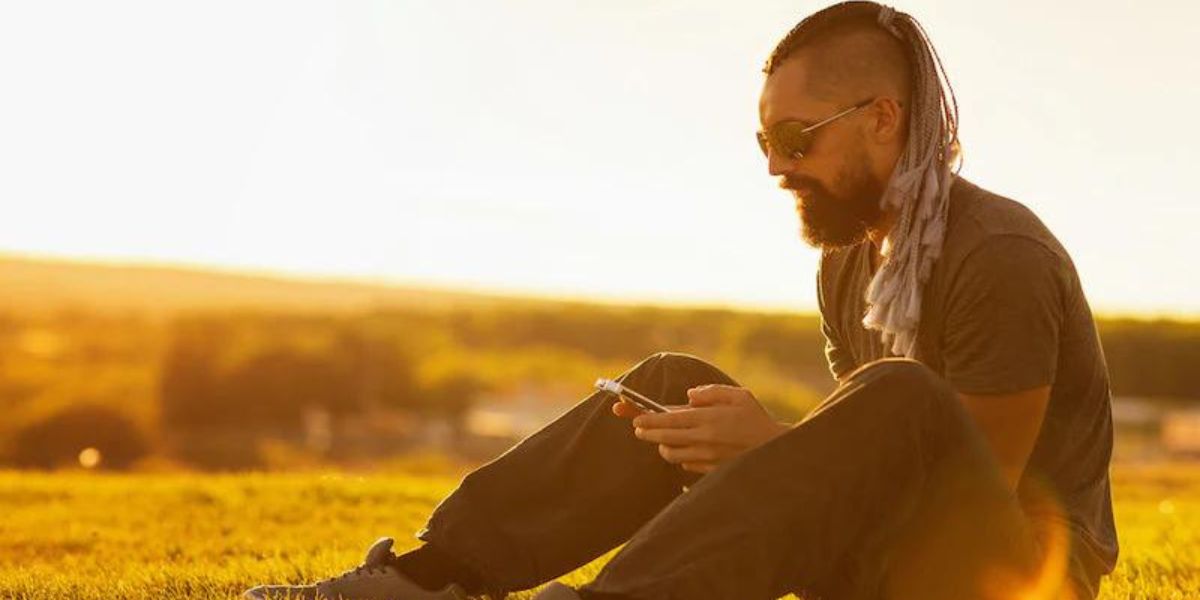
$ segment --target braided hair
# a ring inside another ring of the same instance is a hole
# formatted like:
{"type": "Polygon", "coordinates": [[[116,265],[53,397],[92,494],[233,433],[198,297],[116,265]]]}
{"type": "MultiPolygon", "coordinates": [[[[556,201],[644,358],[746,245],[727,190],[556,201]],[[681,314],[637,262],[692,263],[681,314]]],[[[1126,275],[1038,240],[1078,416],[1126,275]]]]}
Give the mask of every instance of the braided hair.
{"type": "Polygon", "coordinates": [[[916,351],[916,337],[921,315],[923,289],[942,250],[946,229],[949,190],[953,175],[961,165],[957,133],[958,119],[957,103],[940,60],[925,30],[912,16],[876,2],[852,1],[836,4],[814,13],[797,24],[774,49],[762,70],[768,75],[799,49],[851,32],[875,29],[887,32],[902,44],[910,75],[911,103],[907,141],[879,202],[881,209],[895,211],[898,217],[883,248],[884,260],[866,290],[867,310],[862,322],[866,328],[880,331],[886,351],[912,358],[916,351]]]}

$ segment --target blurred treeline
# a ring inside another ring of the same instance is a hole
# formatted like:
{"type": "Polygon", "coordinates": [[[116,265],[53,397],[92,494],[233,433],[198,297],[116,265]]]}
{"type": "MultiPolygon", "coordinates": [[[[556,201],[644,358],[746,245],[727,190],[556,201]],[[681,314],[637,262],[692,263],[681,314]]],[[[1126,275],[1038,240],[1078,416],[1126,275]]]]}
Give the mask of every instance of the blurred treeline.
{"type": "Polygon", "coordinates": [[[0,427],[0,460],[17,466],[50,467],[76,463],[81,448],[99,448],[107,467],[125,467],[151,457],[203,467],[269,467],[271,455],[283,463],[311,458],[314,449],[325,458],[344,458],[371,452],[410,449],[422,436],[392,437],[392,447],[371,446],[362,441],[310,444],[313,428],[328,435],[347,422],[369,436],[384,437],[388,431],[370,429],[382,422],[406,422],[409,429],[448,424],[453,440],[461,439],[464,417],[480,397],[503,401],[530,389],[549,391],[564,410],[590,393],[596,376],[615,376],[654,351],[666,349],[693,353],[715,362],[747,386],[781,419],[798,419],[831,384],[821,358],[821,344],[815,319],[720,311],[516,302],[462,307],[403,308],[355,314],[255,311],[194,313],[163,318],[74,311],[36,316],[0,316],[0,405],[7,415],[0,427]]]}
{"type": "MultiPolygon", "coordinates": [[[[546,390],[564,410],[587,395],[596,376],[615,376],[656,350],[690,352],[713,362],[751,390],[780,419],[797,420],[833,387],[823,357],[818,318],[807,315],[524,301],[463,306],[418,306],[359,312],[214,311],[164,316],[75,311],[0,314],[0,463],[26,467],[78,465],[82,448],[98,448],[105,467],[160,464],[217,468],[285,466],[316,461],[360,460],[412,449],[429,440],[418,433],[437,425],[449,432],[450,446],[470,441],[463,424],[477,404],[513,402],[525,389],[546,390]]],[[[1192,372],[1200,362],[1200,323],[1101,321],[1101,333],[1116,395],[1183,398],[1200,397],[1192,372]]]]}

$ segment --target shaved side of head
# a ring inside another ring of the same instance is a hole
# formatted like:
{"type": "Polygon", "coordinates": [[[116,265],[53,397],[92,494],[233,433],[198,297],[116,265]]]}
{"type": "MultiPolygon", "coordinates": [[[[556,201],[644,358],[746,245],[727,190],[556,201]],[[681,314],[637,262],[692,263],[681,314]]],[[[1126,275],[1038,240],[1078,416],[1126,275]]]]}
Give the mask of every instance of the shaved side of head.
{"type": "Polygon", "coordinates": [[[912,58],[905,43],[879,24],[878,19],[882,6],[873,2],[861,1],[843,3],[811,15],[799,23],[779,42],[764,65],[763,72],[769,76],[785,62],[795,60],[805,63],[807,91],[817,98],[841,104],[860,102],[873,96],[888,95],[908,106],[912,85],[912,58]]]}
{"type": "Polygon", "coordinates": [[[911,69],[901,42],[890,34],[875,26],[849,28],[845,32],[833,30],[793,50],[786,59],[804,62],[810,74],[808,81],[814,96],[840,104],[856,103],[878,96],[892,96],[908,107],[911,90],[911,69]]]}

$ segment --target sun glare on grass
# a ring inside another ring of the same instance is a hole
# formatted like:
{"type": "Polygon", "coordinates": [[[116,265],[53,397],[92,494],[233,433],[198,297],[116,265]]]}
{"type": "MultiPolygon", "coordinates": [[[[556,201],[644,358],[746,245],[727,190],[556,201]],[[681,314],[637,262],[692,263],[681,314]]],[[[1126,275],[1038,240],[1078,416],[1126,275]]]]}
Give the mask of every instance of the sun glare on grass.
{"type": "Polygon", "coordinates": [[[80,465],[87,469],[92,469],[96,467],[101,463],[102,457],[101,452],[97,449],[93,447],[84,448],[79,454],[78,459],[80,465]]]}
{"type": "Polygon", "coordinates": [[[1161,514],[1166,515],[1170,515],[1175,513],[1175,505],[1173,501],[1169,499],[1163,499],[1158,505],[1158,509],[1161,514]]]}

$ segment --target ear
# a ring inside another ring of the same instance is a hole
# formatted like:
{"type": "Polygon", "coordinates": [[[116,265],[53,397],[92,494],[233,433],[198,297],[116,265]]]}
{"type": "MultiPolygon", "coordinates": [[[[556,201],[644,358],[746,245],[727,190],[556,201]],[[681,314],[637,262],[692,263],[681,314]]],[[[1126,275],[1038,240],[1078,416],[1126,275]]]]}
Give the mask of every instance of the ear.
{"type": "Polygon", "coordinates": [[[903,104],[897,99],[887,96],[881,96],[868,107],[873,117],[872,127],[869,133],[876,143],[887,145],[896,144],[903,144],[906,130],[908,112],[903,104]]]}

